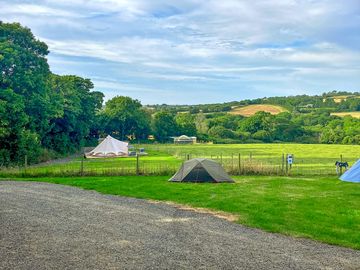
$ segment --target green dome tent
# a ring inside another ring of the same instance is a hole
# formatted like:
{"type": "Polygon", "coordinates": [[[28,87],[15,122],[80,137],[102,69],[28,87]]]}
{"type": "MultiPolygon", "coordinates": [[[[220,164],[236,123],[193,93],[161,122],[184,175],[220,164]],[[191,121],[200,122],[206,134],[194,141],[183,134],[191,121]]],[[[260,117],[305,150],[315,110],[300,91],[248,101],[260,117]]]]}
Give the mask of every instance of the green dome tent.
{"type": "Polygon", "coordinates": [[[183,163],[181,167],[178,171],[169,181],[172,182],[215,182],[213,183],[226,182],[232,183],[234,182],[225,171],[222,166],[218,163],[214,161],[209,159],[196,158],[187,161],[183,163]]]}
{"type": "Polygon", "coordinates": [[[342,181],[353,182],[360,183],[360,158],[352,167],[343,174],[340,178],[342,181]]]}

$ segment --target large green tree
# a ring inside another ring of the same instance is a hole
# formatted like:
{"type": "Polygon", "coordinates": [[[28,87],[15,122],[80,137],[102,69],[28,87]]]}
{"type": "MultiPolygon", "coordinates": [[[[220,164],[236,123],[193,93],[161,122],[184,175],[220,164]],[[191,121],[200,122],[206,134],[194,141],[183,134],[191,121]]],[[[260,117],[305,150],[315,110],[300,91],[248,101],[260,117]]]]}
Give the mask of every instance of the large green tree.
{"type": "Polygon", "coordinates": [[[178,129],[179,136],[181,132],[181,134],[185,134],[189,136],[195,136],[196,134],[195,116],[189,113],[180,113],[176,115],[175,119],[178,129]]]}
{"type": "Polygon", "coordinates": [[[105,107],[102,111],[100,116],[102,120],[104,127],[104,132],[112,135],[121,139],[128,139],[129,137],[139,139],[146,139],[150,131],[150,117],[147,113],[142,107],[141,103],[137,100],[124,96],[117,96],[106,102],[105,107]]]}
{"type": "Polygon", "coordinates": [[[73,76],[59,76],[51,74],[47,61],[48,48],[46,44],[36,39],[29,29],[17,23],[6,23],[0,22],[0,160],[0,165],[12,162],[23,162],[26,154],[29,162],[39,161],[42,153],[48,149],[63,154],[71,152],[83,145],[84,138],[88,137],[90,128],[94,121],[96,111],[102,106],[102,94],[98,92],[89,92],[93,87],[92,83],[88,80],[73,76]]]}
{"type": "Polygon", "coordinates": [[[176,136],[178,133],[178,127],[173,114],[170,113],[165,111],[161,111],[153,115],[151,126],[156,139],[159,141],[164,142],[170,139],[171,136],[176,136]]]}
{"type": "Polygon", "coordinates": [[[55,117],[50,120],[50,129],[46,134],[42,140],[43,146],[54,150],[60,153],[66,153],[75,151],[85,144],[85,140],[89,133],[91,128],[95,123],[95,114],[101,109],[103,94],[99,92],[91,92],[93,85],[91,81],[77,76],[67,76],[51,75],[50,79],[51,87],[55,101],[60,109],[55,117]]]}

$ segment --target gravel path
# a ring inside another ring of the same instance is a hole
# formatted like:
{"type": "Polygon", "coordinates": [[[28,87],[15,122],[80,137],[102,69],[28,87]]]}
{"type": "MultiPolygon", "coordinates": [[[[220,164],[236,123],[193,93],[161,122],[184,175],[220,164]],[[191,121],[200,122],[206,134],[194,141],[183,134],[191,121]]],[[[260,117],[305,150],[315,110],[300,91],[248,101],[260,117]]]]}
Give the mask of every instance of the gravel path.
{"type": "Polygon", "coordinates": [[[159,203],[151,203],[144,200],[105,195],[72,187],[44,183],[26,182],[0,182],[0,269],[183,269],[337,269],[360,269],[360,251],[328,245],[305,239],[297,239],[277,234],[273,234],[235,224],[211,215],[182,210],[170,205],[159,203]]]}

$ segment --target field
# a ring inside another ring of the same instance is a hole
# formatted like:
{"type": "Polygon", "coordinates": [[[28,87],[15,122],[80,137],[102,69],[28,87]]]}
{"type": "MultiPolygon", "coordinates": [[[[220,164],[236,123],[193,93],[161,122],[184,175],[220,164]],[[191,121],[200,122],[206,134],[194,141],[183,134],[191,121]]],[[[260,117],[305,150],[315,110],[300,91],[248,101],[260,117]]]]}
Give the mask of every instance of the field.
{"type": "Polygon", "coordinates": [[[360,112],[358,111],[354,111],[356,112],[343,112],[331,113],[331,115],[336,116],[343,117],[347,116],[351,116],[355,118],[360,118],[360,112]]]}
{"type": "MultiPolygon", "coordinates": [[[[346,101],[347,99],[354,98],[360,98],[359,96],[349,95],[339,95],[337,96],[329,97],[327,98],[333,99],[335,103],[341,103],[342,101],[346,101]]],[[[327,99],[322,100],[324,101],[327,99]]]]}
{"type": "Polygon", "coordinates": [[[191,145],[154,144],[137,146],[145,148],[149,155],[140,157],[138,167],[136,158],[83,159],[79,157],[63,162],[51,162],[28,167],[4,168],[0,171],[0,176],[6,177],[11,176],[36,177],[47,176],[106,175],[135,175],[136,173],[146,175],[169,175],[175,173],[183,161],[189,158],[202,157],[211,158],[221,163],[231,175],[283,175],[304,176],[325,175],[336,176],[334,163],[338,160],[348,161],[352,165],[360,156],[360,149],[359,145],[281,144],[234,144],[220,145],[203,144],[191,145]],[[294,163],[291,169],[285,165],[285,154],[294,154],[294,163]]]}
{"type": "Polygon", "coordinates": [[[270,174],[283,174],[286,169],[286,165],[283,160],[283,155],[290,154],[294,154],[294,163],[289,173],[293,175],[336,175],[334,163],[338,160],[348,161],[352,165],[360,156],[360,145],[335,145],[313,144],[221,144],[209,145],[199,144],[197,145],[150,145],[146,147],[155,151],[163,151],[176,157],[182,159],[186,159],[188,154],[190,158],[199,157],[205,157],[214,159],[222,163],[226,170],[232,174],[245,174],[249,173],[270,174]],[[239,162],[239,153],[240,155],[240,165],[239,162]]]}
{"type": "Polygon", "coordinates": [[[329,243],[360,249],[360,184],[342,182],[334,178],[300,178],[253,176],[247,176],[235,177],[236,184],[185,184],[168,182],[169,176],[123,176],[121,177],[73,177],[24,179],[76,186],[85,189],[96,190],[102,193],[165,201],[170,201],[195,207],[207,208],[233,214],[237,217],[237,222],[246,225],[263,229],[268,231],[281,233],[299,237],[306,237],[329,243]]]}
{"type": "Polygon", "coordinates": [[[258,104],[254,105],[249,105],[242,107],[237,107],[232,109],[229,113],[235,115],[241,115],[246,117],[254,115],[257,112],[261,111],[268,112],[274,115],[287,111],[286,109],[280,106],[264,104],[258,104]]]}

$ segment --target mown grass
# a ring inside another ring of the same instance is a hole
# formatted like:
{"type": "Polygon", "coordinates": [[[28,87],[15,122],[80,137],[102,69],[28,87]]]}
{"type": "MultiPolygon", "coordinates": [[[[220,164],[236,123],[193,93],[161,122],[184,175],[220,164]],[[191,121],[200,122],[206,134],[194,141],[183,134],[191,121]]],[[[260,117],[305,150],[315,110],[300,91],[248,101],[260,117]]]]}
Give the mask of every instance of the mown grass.
{"type": "Polygon", "coordinates": [[[122,177],[84,177],[62,178],[49,178],[26,179],[32,181],[41,181],[74,186],[97,191],[102,193],[166,201],[170,201],[195,207],[200,207],[223,211],[240,216],[237,222],[253,227],[298,237],[305,237],[329,243],[360,249],[360,184],[342,182],[334,178],[300,178],[255,176],[235,177],[236,184],[198,184],[170,183],[167,176],[124,176],[122,177]]]}

